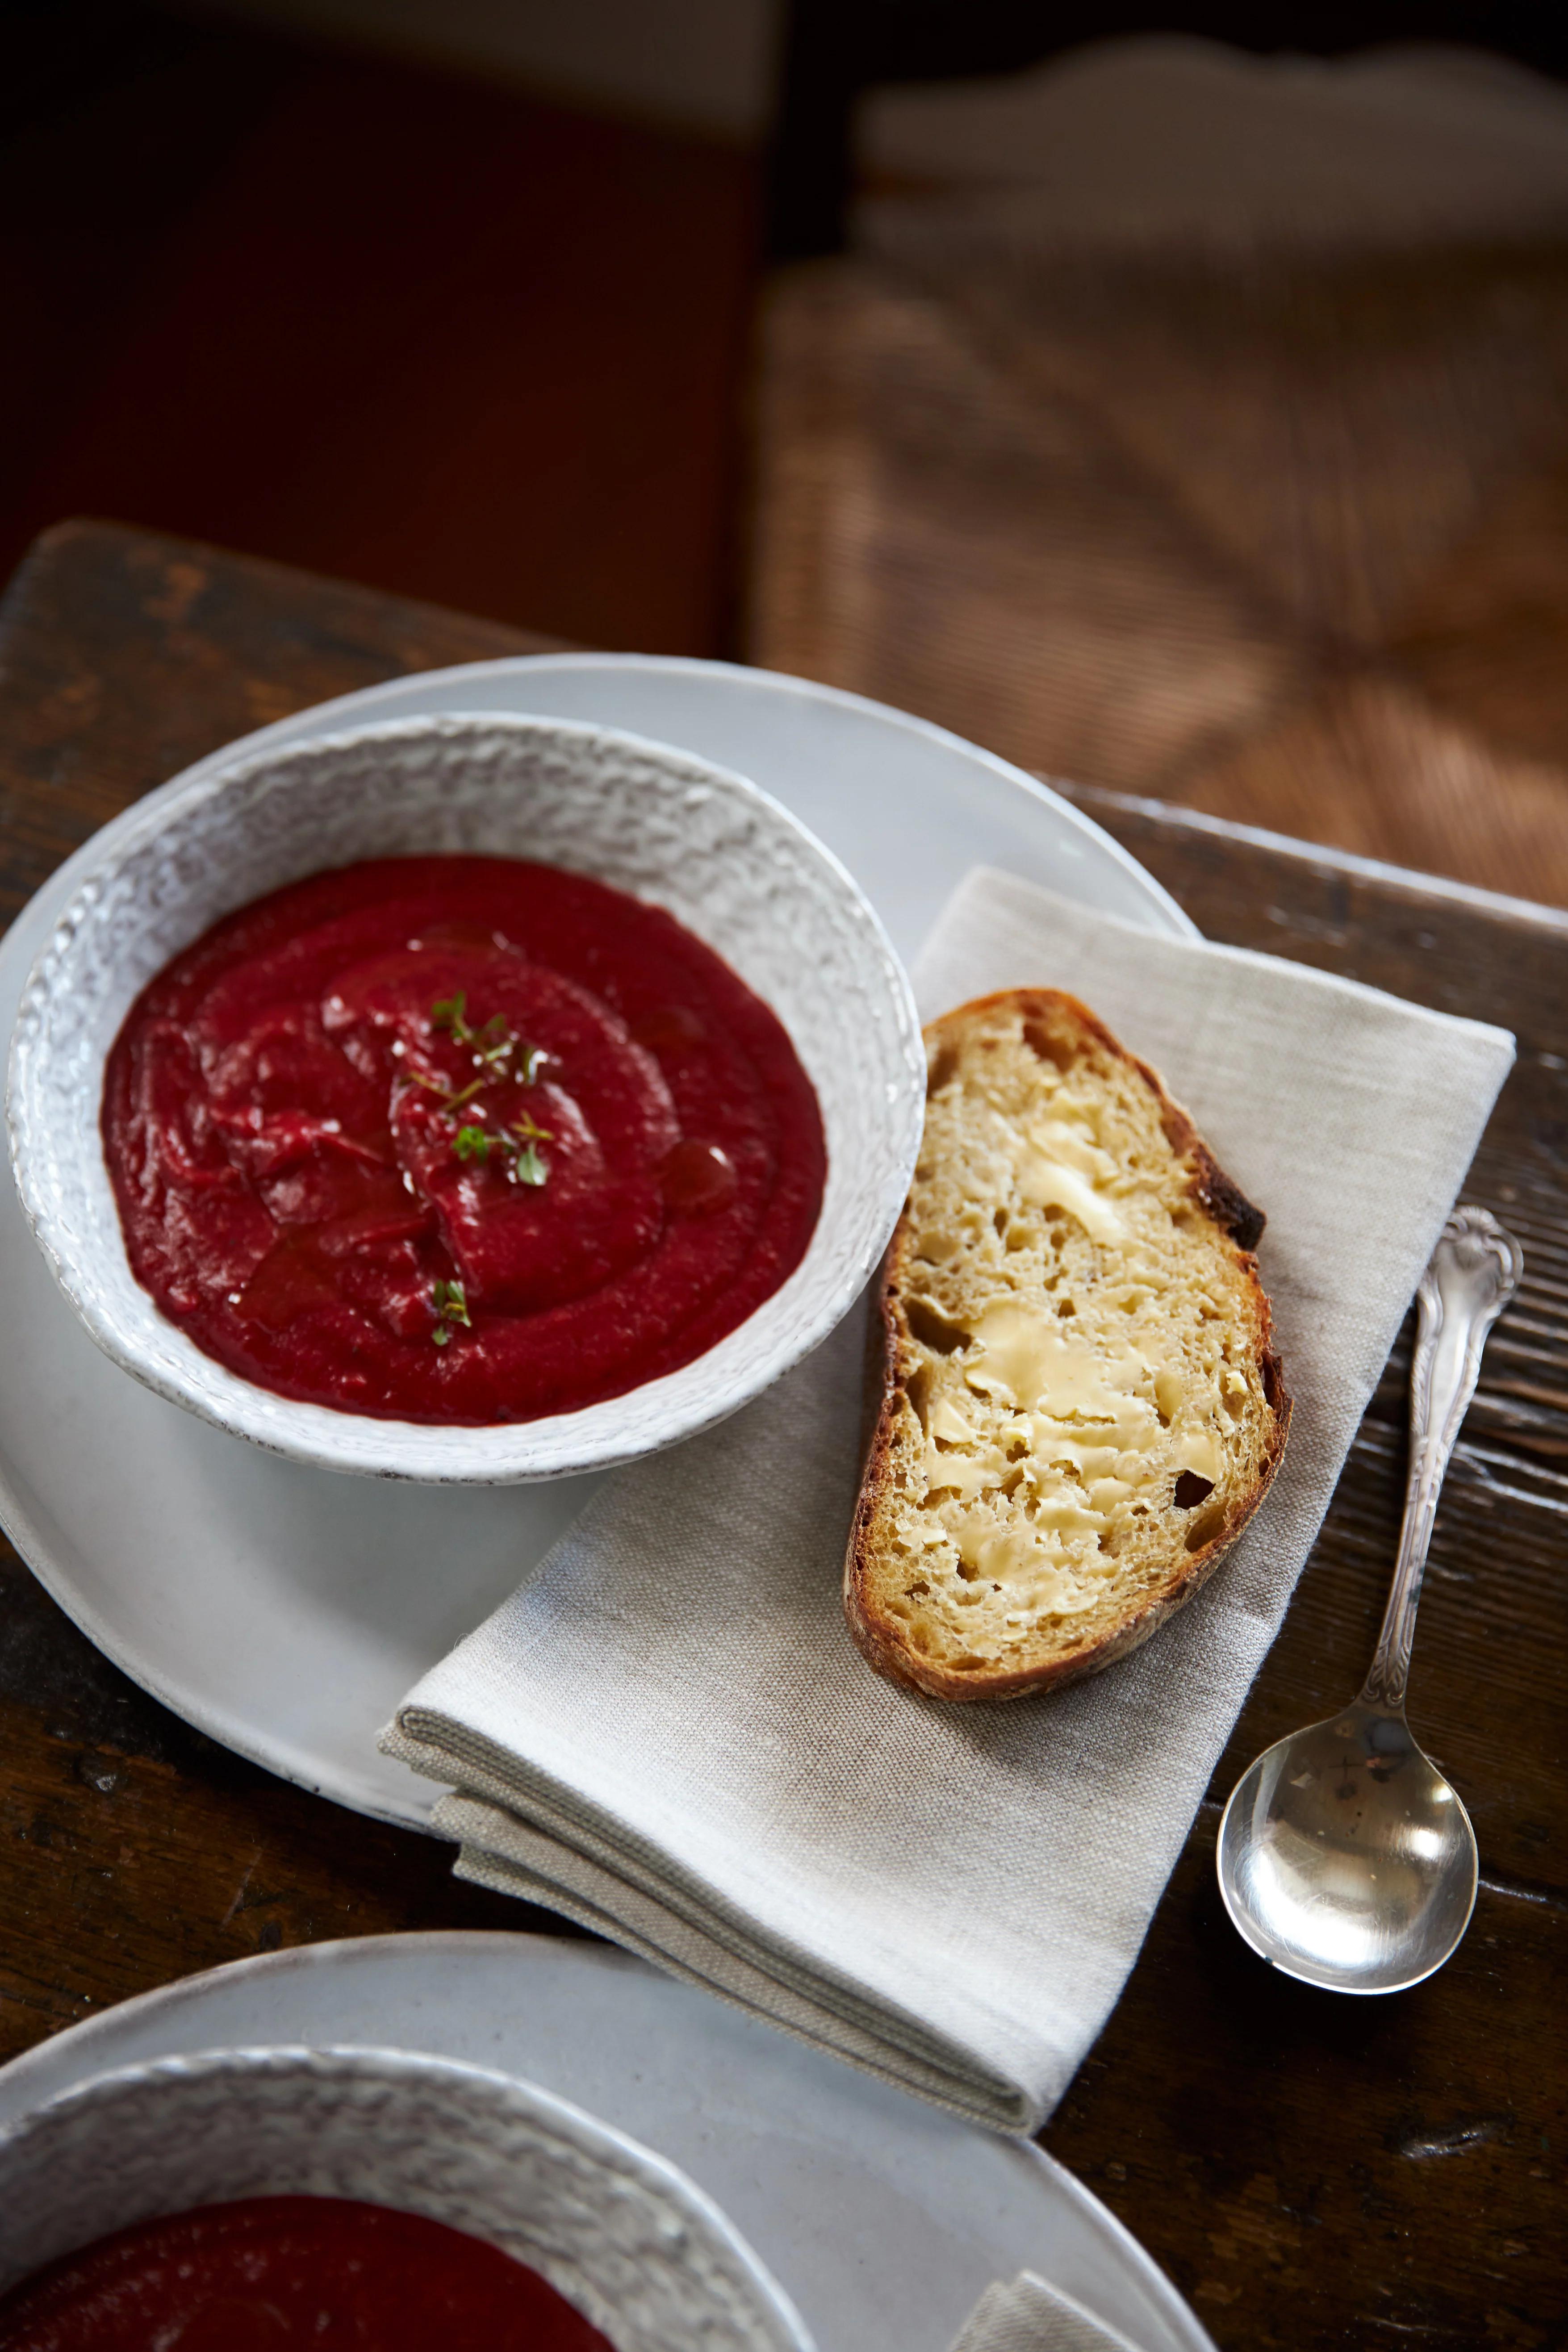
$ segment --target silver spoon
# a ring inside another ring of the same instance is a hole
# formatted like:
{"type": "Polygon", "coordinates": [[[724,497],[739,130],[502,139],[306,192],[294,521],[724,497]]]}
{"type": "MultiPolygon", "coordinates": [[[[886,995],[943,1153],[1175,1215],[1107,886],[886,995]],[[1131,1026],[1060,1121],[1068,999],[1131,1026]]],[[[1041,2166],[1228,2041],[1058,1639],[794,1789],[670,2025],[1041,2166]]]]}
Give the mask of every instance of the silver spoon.
{"type": "Polygon", "coordinates": [[[1418,1289],[1418,1326],[1411,1372],[1411,1444],[1405,1507],[1394,1577],[1373,1661],[1358,1699],[1341,1713],[1279,1741],[1254,1762],[1234,1789],[1220,1826],[1216,1860],[1221,1895],[1242,1938],[1285,1974],[1331,1990],[1364,1994],[1395,1991],[1416,1984],[1444,1965],[1465,1934],[1476,1899],[1479,1855],[1464,1804],[1411,1737],[1404,1713],[1417,1604],[1440,1487],[1478,1377],[1486,1336],[1520,1281],[1523,1256],[1518,1244],[1485,1209],[1467,1205],[1453,1212],[1418,1289]]]}

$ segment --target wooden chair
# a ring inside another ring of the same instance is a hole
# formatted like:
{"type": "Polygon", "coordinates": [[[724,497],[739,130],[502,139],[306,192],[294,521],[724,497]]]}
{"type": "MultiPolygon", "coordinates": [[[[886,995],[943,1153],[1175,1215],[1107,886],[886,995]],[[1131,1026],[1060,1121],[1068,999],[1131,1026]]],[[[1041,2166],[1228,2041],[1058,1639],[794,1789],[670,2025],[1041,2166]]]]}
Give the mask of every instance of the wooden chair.
{"type": "MultiPolygon", "coordinates": [[[[1279,105],[1310,143],[1322,106],[1344,103],[1331,78],[1247,76],[1221,53],[1184,52],[1171,107],[1201,85],[1240,109],[1251,192],[1213,171],[1207,220],[1180,231],[1194,133],[1184,130],[1173,168],[1145,182],[1138,236],[1115,227],[1126,188],[1087,134],[1068,168],[1036,184],[879,184],[843,244],[848,113],[858,92],[888,76],[1018,64],[1040,52],[1042,10],[944,0],[796,0],[774,184],[774,251],[811,257],[775,271],[763,312],[748,645],[751,658],[914,709],[1036,770],[1095,789],[1153,799],[1568,906],[1568,250],[1550,89],[1496,77],[1423,83],[1410,112],[1386,118],[1420,154],[1430,215],[1411,218],[1405,148],[1365,129],[1368,72],[1353,102],[1363,169],[1401,221],[1394,235],[1342,196],[1342,116],[1282,237],[1281,186],[1246,110],[1279,105]],[[1515,103],[1546,194],[1510,215],[1492,202],[1500,168],[1515,155],[1515,103]],[[1474,230],[1441,142],[1476,136],[1474,230]],[[1089,182],[1116,233],[1075,239],[1073,201],[1089,182]],[[1341,194],[1331,234],[1310,207],[1341,194]]],[[[1361,16],[1272,13],[1249,38],[1330,45],[1415,26],[1385,6],[1361,16]]],[[[1042,88],[1058,139],[1089,91],[1100,105],[1126,58],[1082,58],[1042,88]]],[[[1486,34],[1554,64],[1563,38],[1545,12],[1484,11],[1486,34]]],[[[1088,23],[1063,8],[1047,13],[1053,37],[1088,23]]],[[[1448,9],[1444,29],[1475,28],[1484,12],[1448,9]]],[[[1210,7],[1203,29],[1246,29],[1210,7]]]]}

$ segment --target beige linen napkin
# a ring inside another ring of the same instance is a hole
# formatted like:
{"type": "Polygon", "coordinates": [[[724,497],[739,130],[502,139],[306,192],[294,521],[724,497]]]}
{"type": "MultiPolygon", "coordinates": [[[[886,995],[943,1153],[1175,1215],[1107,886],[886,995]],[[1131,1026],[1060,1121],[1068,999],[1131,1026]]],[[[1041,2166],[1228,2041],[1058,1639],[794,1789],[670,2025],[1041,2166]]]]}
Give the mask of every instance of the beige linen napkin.
{"type": "Polygon", "coordinates": [[[1166,1076],[1233,1177],[1269,1213],[1261,1255],[1296,1414],[1285,1462],[1262,1511],[1205,1591],[1148,1645],[1101,1676],[1041,1701],[944,1707],[877,1679],[852,1647],[840,1616],[839,1567],[858,1470],[861,1311],[773,1390],[721,1428],[607,1481],[533,1578],[408,1695],[383,1746],[458,1792],[437,1804],[437,1826],[462,1842],[461,1874],[543,1902],[806,2038],[987,2125],[1032,2132],[1061,2095],[1115,2001],[1250,1681],[1274,1637],[1370,1393],[1513,1056],[1510,1038],[1279,961],[1143,933],[998,874],[975,873],[949,903],[916,971],[928,1014],[1000,985],[1037,982],[1073,989],[1166,1076]]]}
{"type": "Polygon", "coordinates": [[[1128,2338],[1032,2273],[1023,2271],[1011,2282],[997,2282],[986,2290],[952,2347],[952,2352],[1137,2352],[1128,2338]]]}

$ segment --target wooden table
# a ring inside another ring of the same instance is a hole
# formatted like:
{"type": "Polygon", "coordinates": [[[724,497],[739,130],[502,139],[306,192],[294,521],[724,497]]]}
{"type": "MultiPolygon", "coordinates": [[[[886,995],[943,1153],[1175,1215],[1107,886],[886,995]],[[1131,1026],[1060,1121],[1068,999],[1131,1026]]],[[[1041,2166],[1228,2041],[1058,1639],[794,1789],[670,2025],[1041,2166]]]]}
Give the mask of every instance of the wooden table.
{"type": "MultiPolygon", "coordinates": [[[[1277,1978],[1241,1946],[1220,1912],[1211,1859],[1219,1806],[1240,1768],[1271,1738],[1329,1710],[1356,1686],[1376,1630],[1402,1497],[1407,1334],[1388,1367],[1291,1611],[1217,1771],[1122,2000],[1044,2136],[1164,2263],[1222,2347],[1542,2347],[1565,2340],[1568,2288],[1561,2241],[1568,1804],[1563,1782],[1568,1426],[1568,917],[1267,841],[1215,820],[1098,792],[1084,803],[1163,880],[1211,937],[1258,946],[1515,1028],[1521,1051],[1468,1187],[1519,1232],[1527,1253],[1523,1297],[1496,1336],[1441,1511],[1416,1660],[1414,1721],[1469,1805],[1482,1847],[1482,1891],[1467,1943],[1436,1979],[1394,2000],[1337,2000],[1277,1978]]],[[[563,1924],[452,1881],[444,1846],[343,1813],[213,1746],[134,1688],[75,1631],[9,1552],[0,1551],[0,2058],[122,1997],[201,1967],[305,1940],[411,1927],[563,1924]]],[[[145,789],[224,740],[305,704],[406,670],[539,646],[511,631],[192,546],[97,524],[68,524],[37,543],[0,615],[0,903],[7,919],[86,835],[145,789]]]]}

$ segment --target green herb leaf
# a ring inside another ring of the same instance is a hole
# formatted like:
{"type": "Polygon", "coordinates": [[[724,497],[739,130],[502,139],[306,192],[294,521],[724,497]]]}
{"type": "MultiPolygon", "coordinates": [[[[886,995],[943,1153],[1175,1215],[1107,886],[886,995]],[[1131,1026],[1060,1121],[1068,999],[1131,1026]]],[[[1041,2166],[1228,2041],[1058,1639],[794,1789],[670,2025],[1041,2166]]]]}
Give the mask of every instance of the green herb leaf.
{"type": "MultiPolygon", "coordinates": [[[[528,1087],[535,1084],[543,1050],[523,1045],[500,1012],[490,1016],[477,1032],[468,1022],[466,994],[460,992],[434,1004],[430,1017],[434,1028],[450,1034],[456,1043],[468,1047],[479,1075],[460,1090],[416,1071],[408,1074],[412,1080],[437,1096],[446,1110],[455,1113],[469,1103],[492,1081],[517,1080],[528,1087]],[[516,1067],[509,1066],[521,1053],[516,1067]]],[[[539,1187],[547,1181],[548,1168],[535,1148],[537,1142],[553,1139],[552,1132],[540,1126],[526,1113],[500,1134],[488,1129],[482,1105],[452,1136],[452,1150],[459,1161],[488,1163],[493,1150],[502,1153],[509,1180],[539,1187]]],[[[440,1323],[437,1334],[438,1344],[445,1344],[450,1332],[440,1323]]]]}
{"type": "Polygon", "coordinates": [[[488,1162],[493,1150],[505,1160],[508,1180],[538,1187],[548,1181],[548,1167],[535,1148],[540,1141],[554,1140],[552,1131],[543,1128],[527,1113],[501,1132],[493,1132],[477,1122],[464,1125],[452,1139],[452,1149],[458,1160],[488,1162]]]}
{"type": "Polygon", "coordinates": [[[524,1046],[501,1013],[494,1013],[477,1030],[468,1022],[466,992],[458,992],[450,998],[437,1001],[432,1007],[431,1020],[434,1029],[450,1034],[457,1044],[468,1047],[474,1066],[489,1077],[513,1075],[507,1066],[521,1048],[524,1058],[521,1074],[523,1085],[533,1085],[541,1055],[539,1049],[524,1046]]]}
{"type": "Polygon", "coordinates": [[[432,1301],[436,1320],[433,1337],[436,1345],[443,1347],[449,1343],[454,1325],[460,1325],[466,1328],[472,1328],[463,1284],[457,1280],[448,1281],[437,1279],[433,1286],[432,1301]]]}

